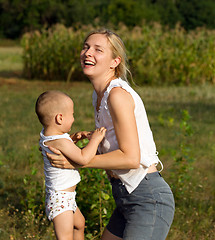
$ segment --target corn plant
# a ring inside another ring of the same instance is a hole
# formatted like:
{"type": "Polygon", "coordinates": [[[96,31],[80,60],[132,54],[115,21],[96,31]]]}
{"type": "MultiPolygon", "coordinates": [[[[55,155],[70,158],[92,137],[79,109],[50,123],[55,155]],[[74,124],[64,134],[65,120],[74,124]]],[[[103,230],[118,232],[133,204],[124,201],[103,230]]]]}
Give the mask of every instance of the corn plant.
{"type": "MultiPolygon", "coordinates": [[[[178,25],[173,29],[164,28],[159,23],[151,25],[144,25],[141,27],[135,27],[131,30],[121,24],[116,31],[121,37],[125,43],[127,50],[128,60],[136,83],[140,85],[146,84],[157,85],[169,85],[176,84],[181,85],[198,84],[208,82],[215,83],[215,61],[214,57],[215,47],[215,37],[214,30],[199,29],[187,32],[178,25]]],[[[49,29],[43,29],[41,32],[37,31],[25,34],[22,39],[22,44],[24,51],[23,57],[24,63],[24,73],[28,78],[55,79],[67,81],[75,78],[79,80],[83,78],[79,62],[79,56],[82,44],[85,34],[91,30],[91,26],[84,26],[78,30],[67,28],[62,25],[57,25],[49,29]]]]}

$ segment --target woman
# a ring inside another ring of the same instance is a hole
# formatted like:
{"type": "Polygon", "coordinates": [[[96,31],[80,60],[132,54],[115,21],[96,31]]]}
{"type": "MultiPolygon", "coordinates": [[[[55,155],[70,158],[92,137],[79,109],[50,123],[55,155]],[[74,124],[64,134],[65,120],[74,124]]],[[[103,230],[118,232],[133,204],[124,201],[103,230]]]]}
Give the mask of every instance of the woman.
{"type": "MultiPolygon", "coordinates": [[[[160,161],[157,155],[156,148],[150,128],[144,106],[141,99],[135,91],[128,85],[126,76],[129,71],[126,64],[126,57],[124,45],[118,35],[107,30],[101,30],[92,32],[86,37],[80,57],[81,64],[84,74],[88,77],[92,84],[94,89],[93,98],[93,103],[95,111],[95,118],[96,128],[105,127],[107,130],[105,138],[98,148],[100,155],[96,155],[89,164],[81,167],[98,168],[107,170],[112,187],[113,195],[116,203],[116,207],[102,236],[102,240],[116,240],[120,239],[129,240],[140,240],[144,239],[151,240],[161,240],[166,238],[174,216],[174,202],[173,195],[168,185],[157,170],[156,166],[160,161]]],[[[64,168],[73,168],[74,164],[69,162],[55,149],[50,149],[59,155],[48,155],[53,166],[64,168]]]]}

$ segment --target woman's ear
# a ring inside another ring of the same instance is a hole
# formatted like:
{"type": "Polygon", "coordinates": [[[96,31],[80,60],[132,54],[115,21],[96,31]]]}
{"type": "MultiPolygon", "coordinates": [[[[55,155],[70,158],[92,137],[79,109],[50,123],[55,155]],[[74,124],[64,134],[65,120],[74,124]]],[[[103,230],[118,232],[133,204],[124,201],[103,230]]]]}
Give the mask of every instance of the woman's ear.
{"type": "Polygon", "coordinates": [[[118,58],[113,59],[112,63],[110,67],[112,69],[116,68],[120,63],[121,62],[121,58],[120,57],[116,57],[118,58]]]}
{"type": "Polygon", "coordinates": [[[58,125],[61,125],[63,120],[63,117],[62,113],[60,113],[55,116],[55,120],[58,125]]]}

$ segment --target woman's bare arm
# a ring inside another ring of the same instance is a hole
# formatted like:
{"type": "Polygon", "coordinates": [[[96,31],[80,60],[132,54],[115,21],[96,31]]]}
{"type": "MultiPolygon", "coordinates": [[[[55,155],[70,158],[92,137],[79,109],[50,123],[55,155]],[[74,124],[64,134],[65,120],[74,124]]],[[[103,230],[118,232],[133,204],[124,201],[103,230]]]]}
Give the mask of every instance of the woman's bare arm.
{"type": "Polygon", "coordinates": [[[112,119],[119,147],[119,149],[105,154],[97,155],[84,167],[96,168],[107,169],[131,169],[138,168],[140,163],[140,151],[138,135],[135,117],[134,112],[135,105],[132,97],[129,93],[121,88],[113,88],[109,94],[108,103],[109,109],[112,119]]]}
{"type": "MultiPolygon", "coordinates": [[[[118,143],[119,149],[105,154],[97,155],[86,165],[81,167],[107,169],[131,169],[138,168],[140,163],[140,152],[138,135],[134,111],[135,105],[132,96],[127,92],[121,88],[115,88],[111,90],[109,95],[108,102],[110,113],[112,117],[113,122],[118,143]]],[[[56,167],[67,168],[74,168],[73,163],[64,158],[60,155],[55,157],[55,156],[48,155],[51,160],[52,165],[56,167]]]]}
{"type": "Polygon", "coordinates": [[[99,143],[101,142],[105,135],[106,129],[102,127],[95,130],[92,135],[89,142],[85,148],[81,149],[74,144],[74,142],[64,138],[55,140],[54,141],[50,141],[46,143],[47,145],[58,149],[65,157],[71,161],[75,162],[76,164],[85,165],[95,156],[99,143]]]}

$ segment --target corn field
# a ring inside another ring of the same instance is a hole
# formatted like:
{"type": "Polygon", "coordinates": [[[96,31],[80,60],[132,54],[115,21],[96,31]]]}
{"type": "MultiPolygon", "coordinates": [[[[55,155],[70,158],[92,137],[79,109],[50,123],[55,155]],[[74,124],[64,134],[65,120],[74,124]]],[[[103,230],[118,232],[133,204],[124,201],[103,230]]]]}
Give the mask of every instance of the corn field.
{"type": "MultiPolygon", "coordinates": [[[[141,27],[136,27],[129,29],[124,25],[117,26],[119,30],[115,31],[123,40],[127,49],[127,53],[130,69],[133,75],[134,80],[137,85],[142,85],[146,84],[153,85],[184,85],[210,83],[215,83],[215,30],[209,30],[202,28],[187,32],[179,25],[172,29],[164,28],[159,23],[148,25],[144,25],[141,27]]],[[[30,79],[36,79],[71,81],[74,79],[83,79],[79,62],[79,56],[84,38],[87,33],[93,29],[92,26],[84,26],[80,29],[75,31],[62,25],[57,25],[49,29],[27,33],[22,38],[23,55],[24,65],[24,76],[30,79]]]]}

